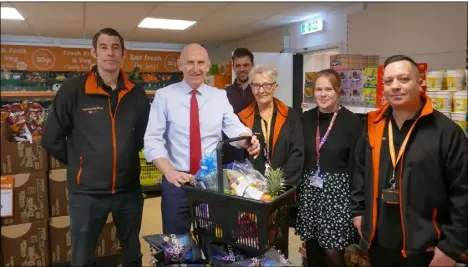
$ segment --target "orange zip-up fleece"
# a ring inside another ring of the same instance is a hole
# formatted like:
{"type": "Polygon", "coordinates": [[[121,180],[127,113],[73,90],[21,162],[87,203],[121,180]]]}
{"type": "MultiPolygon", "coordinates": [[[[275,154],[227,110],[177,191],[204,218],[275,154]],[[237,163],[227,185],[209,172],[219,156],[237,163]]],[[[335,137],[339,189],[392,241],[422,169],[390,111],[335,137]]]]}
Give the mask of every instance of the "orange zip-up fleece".
{"type": "MultiPolygon", "coordinates": [[[[403,257],[414,253],[418,253],[433,249],[435,246],[458,262],[466,261],[468,216],[468,207],[466,198],[468,194],[468,145],[467,138],[461,128],[454,122],[438,111],[433,109],[430,98],[425,96],[426,101],[420,115],[416,120],[416,124],[413,130],[402,159],[403,164],[401,174],[398,178],[400,187],[399,201],[403,243],[401,250],[403,257]]],[[[353,216],[362,216],[362,222],[361,229],[363,236],[362,242],[366,249],[371,247],[375,236],[379,213],[378,196],[380,173],[380,152],[383,145],[388,145],[388,140],[383,138],[387,119],[384,115],[388,105],[377,111],[368,113],[367,120],[367,126],[356,147],[356,166],[352,184],[351,209],[353,216]]]]}
{"type": "Polygon", "coordinates": [[[139,185],[140,169],[138,152],[143,148],[143,139],[149,117],[150,103],[144,90],[128,80],[125,73],[121,71],[119,79],[123,80],[123,87],[118,92],[117,102],[114,114],[111,109],[111,99],[109,93],[98,85],[95,70],[65,82],[60,89],[50,109],[50,113],[45,124],[42,143],[49,153],[63,163],[67,164],[67,184],[70,192],[93,194],[113,194],[120,191],[129,190],[139,185]]]}

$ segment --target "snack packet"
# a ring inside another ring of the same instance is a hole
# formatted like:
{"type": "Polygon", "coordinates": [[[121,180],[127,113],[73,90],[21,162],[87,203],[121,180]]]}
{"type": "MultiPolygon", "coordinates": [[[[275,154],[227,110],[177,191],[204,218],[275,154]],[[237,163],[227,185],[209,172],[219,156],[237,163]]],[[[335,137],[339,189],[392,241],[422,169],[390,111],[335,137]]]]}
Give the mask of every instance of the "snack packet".
{"type": "Polygon", "coordinates": [[[191,235],[178,235],[172,234],[168,235],[162,234],[146,236],[142,238],[149,243],[152,253],[153,263],[166,264],[190,264],[203,263],[205,258],[203,253],[191,235]]]}
{"type": "Polygon", "coordinates": [[[248,258],[238,249],[229,245],[217,243],[210,243],[208,246],[208,252],[210,259],[210,264],[213,266],[225,266],[225,265],[233,262],[245,260],[248,258]]]}

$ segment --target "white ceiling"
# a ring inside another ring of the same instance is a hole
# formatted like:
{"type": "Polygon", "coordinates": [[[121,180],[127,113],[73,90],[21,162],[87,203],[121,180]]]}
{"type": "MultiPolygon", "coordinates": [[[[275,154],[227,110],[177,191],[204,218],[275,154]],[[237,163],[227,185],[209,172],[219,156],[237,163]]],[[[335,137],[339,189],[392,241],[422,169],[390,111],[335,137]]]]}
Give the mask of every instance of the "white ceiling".
{"type": "Polygon", "coordinates": [[[166,2],[150,3],[146,2],[122,3],[97,3],[93,2],[81,3],[77,2],[59,3],[55,2],[41,3],[8,3],[2,2],[1,5],[14,7],[24,16],[25,21],[1,20],[1,34],[14,35],[64,38],[92,38],[93,34],[102,28],[111,27],[119,31],[127,41],[132,41],[166,43],[188,43],[195,42],[203,44],[220,44],[241,39],[271,29],[302,21],[318,14],[328,12],[337,9],[346,8],[357,3],[349,2],[329,2],[295,3],[291,2],[259,3],[240,2],[234,3],[218,2],[166,2]],[[194,20],[199,22],[185,31],[175,31],[137,28],[138,24],[146,17],[194,20]]]}

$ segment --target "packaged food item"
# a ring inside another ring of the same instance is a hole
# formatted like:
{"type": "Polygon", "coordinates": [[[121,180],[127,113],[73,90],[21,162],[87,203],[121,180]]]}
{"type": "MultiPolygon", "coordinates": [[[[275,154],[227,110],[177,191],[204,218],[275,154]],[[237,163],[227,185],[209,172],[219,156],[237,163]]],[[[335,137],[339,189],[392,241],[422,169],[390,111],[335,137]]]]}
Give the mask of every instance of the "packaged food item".
{"type": "Polygon", "coordinates": [[[21,103],[16,103],[4,105],[2,108],[2,120],[5,116],[9,124],[12,134],[12,140],[16,142],[27,142],[31,143],[40,141],[42,133],[43,122],[45,118],[45,110],[39,103],[27,102],[21,103]]]}
{"type": "Polygon", "coordinates": [[[224,266],[249,267],[256,267],[279,266],[293,266],[281,253],[273,248],[269,249],[264,255],[258,257],[254,257],[249,259],[235,262],[226,265],[224,266]]]}
{"type": "Polygon", "coordinates": [[[150,246],[153,264],[157,263],[166,265],[171,264],[200,264],[204,263],[205,257],[202,251],[191,235],[180,235],[172,234],[168,235],[164,234],[157,234],[159,235],[144,236],[143,238],[150,246]]]}
{"type": "Polygon", "coordinates": [[[229,245],[218,243],[210,243],[207,248],[210,259],[210,264],[213,266],[224,266],[227,264],[248,259],[248,257],[238,249],[229,245]]]}

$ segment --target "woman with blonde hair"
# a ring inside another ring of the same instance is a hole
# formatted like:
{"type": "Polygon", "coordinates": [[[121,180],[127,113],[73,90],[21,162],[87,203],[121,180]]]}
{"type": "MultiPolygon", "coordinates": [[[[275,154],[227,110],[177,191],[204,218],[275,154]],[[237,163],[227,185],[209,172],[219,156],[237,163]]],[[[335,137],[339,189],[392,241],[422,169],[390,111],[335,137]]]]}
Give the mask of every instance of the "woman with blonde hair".
{"type": "MultiPolygon", "coordinates": [[[[275,97],[278,87],[277,80],[278,74],[275,67],[268,65],[256,65],[249,74],[250,83],[255,101],[238,114],[241,120],[259,139],[261,151],[256,159],[253,159],[254,168],[263,174],[267,174],[269,170],[281,168],[284,171],[285,183],[287,187],[296,186],[300,182],[304,159],[304,143],[300,118],[296,111],[286,105],[275,97]]],[[[287,243],[285,247],[279,249],[287,256],[287,243]]],[[[287,90],[290,88],[285,88],[282,90],[287,90]]]]}
{"type": "Polygon", "coordinates": [[[356,143],[363,128],[362,122],[359,117],[338,103],[341,87],[341,80],[339,75],[335,70],[325,69],[318,73],[313,84],[313,92],[317,107],[303,113],[301,118],[305,143],[305,157],[303,177],[298,194],[298,206],[296,226],[296,232],[306,244],[308,267],[323,266],[345,266],[344,255],[344,249],[355,241],[356,234],[350,209],[350,186],[354,163],[354,154],[356,143]]]}

